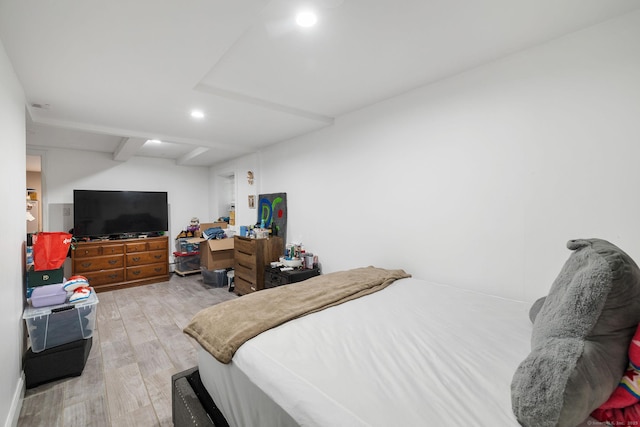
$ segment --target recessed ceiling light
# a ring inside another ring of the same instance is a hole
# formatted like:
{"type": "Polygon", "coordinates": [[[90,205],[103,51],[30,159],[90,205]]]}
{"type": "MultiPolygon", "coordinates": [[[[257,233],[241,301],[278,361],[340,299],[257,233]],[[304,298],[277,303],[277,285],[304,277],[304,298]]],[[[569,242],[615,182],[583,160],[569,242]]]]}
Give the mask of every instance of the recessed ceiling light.
{"type": "Polygon", "coordinates": [[[158,139],[150,139],[145,142],[149,143],[158,144],[162,143],[162,141],[158,139]]]}
{"type": "Polygon", "coordinates": [[[310,27],[314,26],[317,22],[317,16],[314,12],[310,11],[305,11],[298,13],[296,17],[296,22],[299,26],[304,27],[310,27]]]}
{"type": "Polygon", "coordinates": [[[204,114],[202,111],[198,110],[192,110],[191,113],[191,117],[199,119],[204,118],[204,114]]]}

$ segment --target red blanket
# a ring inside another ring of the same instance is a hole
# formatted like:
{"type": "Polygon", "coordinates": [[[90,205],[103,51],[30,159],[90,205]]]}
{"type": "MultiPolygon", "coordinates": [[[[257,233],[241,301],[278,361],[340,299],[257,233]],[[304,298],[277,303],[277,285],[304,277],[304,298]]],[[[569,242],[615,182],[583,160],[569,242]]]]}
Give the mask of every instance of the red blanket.
{"type": "Polygon", "coordinates": [[[592,413],[592,417],[602,422],[608,422],[616,426],[635,426],[640,425],[640,325],[639,325],[630,344],[629,351],[629,366],[618,386],[614,391],[607,401],[592,413]]]}

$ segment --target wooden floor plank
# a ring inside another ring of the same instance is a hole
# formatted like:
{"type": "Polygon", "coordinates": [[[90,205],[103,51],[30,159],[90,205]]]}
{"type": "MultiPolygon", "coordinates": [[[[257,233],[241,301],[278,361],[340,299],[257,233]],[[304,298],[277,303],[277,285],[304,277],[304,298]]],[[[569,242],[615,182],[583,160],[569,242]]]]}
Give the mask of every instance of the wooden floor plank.
{"type": "Polygon", "coordinates": [[[138,365],[134,363],[120,367],[109,372],[105,377],[106,391],[108,398],[109,413],[112,419],[117,419],[140,408],[150,405],[150,400],[145,388],[140,386],[143,381],[138,365]]]}
{"type": "Polygon", "coordinates": [[[136,359],[129,339],[125,339],[121,341],[104,342],[101,344],[101,348],[104,372],[107,373],[120,367],[129,364],[136,363],[136,359]]]}
{"type": "Polygon", "coordinates": [[[71,405],[89,399],[95,394],[104,396],[105,390],[104,378],[101,357],[96,357],[87,360],[82,375],[77,377],[72,378],[65,382],[65,405],[71,405]]]}
{"type": "Polygon", "coordinates": [[[152,405],[148,405],[134,411],[112,420],[111,427],[160,427],[161,425],[159,422],[154,409],[152,405]]]}
{"type": "Polygon", "coordinates": [[[35,394],[24,399],[18,424],[22,426],[37,427],[63,427],[64,387],[53,387],[46,392],[35,394]]]}
{"type": "Polygon", "coordinates": [[[145,376],[150,376],[156,373],[173,367],[171,360],[158,340],[139,343],[132,346],[136,357],[141,374],[145,376]]]}
{"type": "Polygon", "coordinates": [[[159,371],[152,375],[144,377],[144,379],[151,401],[159,421],[160,425],[172,426],[171,395],[171,383],[170,379],[173,374],[182,371],[179,369],[167,369],[169,370],[159,371]]]}
{"type": "Polygon", "coordinates": [[[97,391],[97,397],[92,397],[74,404],[66,405],[63,413],[64,423],[64,427],[106,427],[110,425],[106,401],[104,395],[100,395],[97,391]]]}
{"type": "Polygon", "coordinates": [[[102,322],[98,322],[98,329],[100,333],[101,342],[105,343],[117,341],[122,341],[128,339],[127,333],[124,326],[122,319],[116,320],[109,320],[102,322]]]}
{"type": "Polygon", "coordinates": [[[137,316],[124,319],[124,325],[129,338],[132,343],[138,343],[152,341],[158,339],[153,328],[145,316],[141,312],[137,316]]]}

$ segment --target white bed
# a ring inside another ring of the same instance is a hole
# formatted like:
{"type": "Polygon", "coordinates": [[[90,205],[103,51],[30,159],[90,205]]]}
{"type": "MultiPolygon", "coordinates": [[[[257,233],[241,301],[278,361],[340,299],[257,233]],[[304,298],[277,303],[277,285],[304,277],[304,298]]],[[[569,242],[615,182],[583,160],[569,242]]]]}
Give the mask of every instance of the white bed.
{"type": "Polygon", "coordinates": [[[517,366],[530,352],[531,323],[528,318],[529,303],[494,297],[410,278],[399,280],[381,291],[289,322],[261,334],[242,345],[229,364],[222,364],[204,350],[199,350],[199,370],[203,383],[231,426],[385,426],[464,425],[500,427],[518,425],[511,409],[510,383],[517,366]]]}

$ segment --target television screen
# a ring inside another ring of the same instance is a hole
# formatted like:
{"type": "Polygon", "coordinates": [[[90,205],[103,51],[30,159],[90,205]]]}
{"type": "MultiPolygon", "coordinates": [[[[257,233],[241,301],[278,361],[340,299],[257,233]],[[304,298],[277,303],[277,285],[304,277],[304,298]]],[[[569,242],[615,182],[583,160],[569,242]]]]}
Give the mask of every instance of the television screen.
{"type": "Polygon", "coordinates": [[[166,192],[131,191],[79,190],[74,190],[74,228],[73,235],[79,237],[100,237],[127,234],[139,234],[159,232],[168,230],[168,201],[166,192]]]}

